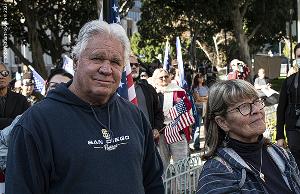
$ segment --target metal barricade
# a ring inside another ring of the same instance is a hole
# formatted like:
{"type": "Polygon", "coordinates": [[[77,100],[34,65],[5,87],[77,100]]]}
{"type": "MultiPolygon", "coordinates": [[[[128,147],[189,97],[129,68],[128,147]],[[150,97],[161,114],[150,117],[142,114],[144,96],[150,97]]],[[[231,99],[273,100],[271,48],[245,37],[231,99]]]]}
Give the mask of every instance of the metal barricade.
{"type": "Polygon", "coordinates": [[[202,167],[204,163],[200,158],[200,154],[196,154],[196,155],[184,159],[172,164],[169,164],[165,171],[163,178],[164,182],[165,190],[165,194],[193,194],[196,192],[198,180],[202,167]]]}
{"type": "Polygon", "coordinates": [[[266,130],[264,134],[265,137],[270,139],[272,141],[270,142],[275,142],[276,136],[276,126],[277,120],[276,113],[277,105],[278,104],[266,107],[265,108],[265,114],[266,130]]]}

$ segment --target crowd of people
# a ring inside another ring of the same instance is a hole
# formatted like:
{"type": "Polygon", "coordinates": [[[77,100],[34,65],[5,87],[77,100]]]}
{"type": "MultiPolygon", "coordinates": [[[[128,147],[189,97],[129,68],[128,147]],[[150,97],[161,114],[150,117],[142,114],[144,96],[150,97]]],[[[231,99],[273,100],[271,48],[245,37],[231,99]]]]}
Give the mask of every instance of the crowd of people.
{"type": "MultiPolygon", "coordinates": [[[[131,53],[129,40],[123,28],[117,24],[108,24],[103,21],[92,21],[85,24],[80,30],[77,41],[72,51],[74,63],[74,77],[61,68],[52,71],[45,83],[45,97],[34,91],[34,80],[30,71],[24,72],[21,81],[15,84],[15,89],[10,88],[11,75],[4,63],[0,65],[0,167],[5,185],[6,193],[108,193],[141,193],[154,194],[165,193],[162,176],[172,160],[176,162],[189,157],[190,151],[189,143],[193,142],[192,150],[200,150],[200,129],[205,128],[205,152],[201,159],[206,160],[199,178],[197,193],[300,193],[300,180],[298,166],[300,162],[300,110],[298,93],[299,73],[291,74],[284,82],[280,93],[273,92],[262,68],[258,72],[258,76],[252,85],[248,80],[249,70],[245,64],[238,60],[232,61],[228,81],[217,80],[217,72],[212,65],[206,72],[193,73],[190,86],[183,89],[179,85],[180,79],[179,70],[175,63],[169,70],[163,69],[159,64],[153,65],[150,72],[144,69],[136,56],[131,53]],[[117,92],[125,65],[130,63],[137,102],[137,106],[119,96],[117,92]],[[277,144],[273,144],[262,135],[266,129],[264,106],[278,104],[277,113],[277,144]],[[287,137],[289,150],[285,148],[285,133],[287,137]]],[[[300,43],[295,48],[295,56],[300,59],[300,43]]],[[[187,180],[181,179],[179,185],[186,185],[187,180]]]]}

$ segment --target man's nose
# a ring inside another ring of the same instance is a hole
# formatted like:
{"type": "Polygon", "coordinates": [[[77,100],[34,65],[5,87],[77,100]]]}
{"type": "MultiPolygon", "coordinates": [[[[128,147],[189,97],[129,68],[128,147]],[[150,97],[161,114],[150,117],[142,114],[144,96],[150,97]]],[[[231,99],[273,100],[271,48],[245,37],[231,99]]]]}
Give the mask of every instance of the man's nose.
{"type": "Polygon", "coordinates": [[[101,73],[105,75],[110,75],[112,72],[111,64],[109,60],[104,60],[99,69],[99,73],[101,73]]]}

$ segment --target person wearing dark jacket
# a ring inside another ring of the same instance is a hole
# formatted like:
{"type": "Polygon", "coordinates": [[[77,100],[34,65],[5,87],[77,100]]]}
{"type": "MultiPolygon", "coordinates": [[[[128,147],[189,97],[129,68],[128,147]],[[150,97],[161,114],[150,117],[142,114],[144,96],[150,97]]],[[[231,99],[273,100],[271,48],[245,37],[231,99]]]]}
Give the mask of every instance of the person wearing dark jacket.
{"type": "Polygon", "coordinates": [[[164,117],[162,109],[162,107],[159,103],[159,100],[158,95],[156,91],[153,86],[149,84],[146,80],[140,79],[140,69],[138,61],[134,55],[130,55],[130,63],[132,70],[132,75],[135,86],[135,89],[137,97],[138,102],[138,106],[143,112],[149,120],[150,123],[153,131],[154,139],[157,141],[159,137],[159,131],[163,128],[164,124],[164,117]]]}
{"type": "Polygon", "coordinates": [[[60,84],[55,89],[50,91],[45,99],[35,105],[23,115],[13,129],[8,151],[6,193],[39,194],[62,194],[66,193],[79,194],[83,193],[128,194],[157,194],[164,193],[162,177],[163,170],[160,157],[156,149],[150,124],[140,109],[128,101],[118,96],[116,92],[121,80],[124,64],[128,64],[130,45],[127,35],[122,26],[115,24],[108,24],[103,21],[96,20],[86,23],[80,30],[76,44],[73,49],[74,67],[75,72],[73,80],[65,84],[60,84]]]}
{"type": "MultiPolygon", "coordinates": [[[[287,137],[288,146],[296,160],[298,166],[300,166],[300,86],[299,71],[298,73],[293,74],[284,80],[280,92],[279,101],[277,109],[277,131],[276,136],[277,144],[281,147],[285,145],[285,133],[287,137]]],[[[300,42],[294,47],[294,53],[298,62],[300,59],[300,42]]],[[[298,65],[300,66],[299,62],[298,65]]]]}
{"type": "Polygon", "coordinates": [[[206,136],[206,147],[209,150],[204,154],[202,159],[207,160],[203,166],[199,179],[197,194],[210,193],[216,194],[243,193],[288,194],[295,193],[300,194],[300,181],[299,172],[295,160],[290,152],[276,145],[271,143],[262,136],[266,128],[265,122],[264,101],[260,99],[253,85],[247,81],[241,80],[228,80],[215,83],[210,89],[208,97],[207,115],[205,124],[206,136]]]}
{"type": "Polygon", "coordinates": [[[12,91],[8,88],[10,79],[10,74],[5,65],[4,64],[0,64],[0,130],[1,130],[11,124],[15,117],[21,114],[29,108],[30,106],[26,99],[23,95],[16,93],[12,91]]]}

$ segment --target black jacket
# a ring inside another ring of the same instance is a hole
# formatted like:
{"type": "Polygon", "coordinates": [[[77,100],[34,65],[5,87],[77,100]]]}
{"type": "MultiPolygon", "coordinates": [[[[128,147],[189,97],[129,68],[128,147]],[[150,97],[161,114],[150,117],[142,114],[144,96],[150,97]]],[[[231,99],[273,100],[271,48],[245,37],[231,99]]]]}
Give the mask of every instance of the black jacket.
{"type": "Polygon", "coordinates": [[[9,126],[16,116],[20,115],[30,107],[30,104],[27,102],[26,97],[23,96],[23,95],[10,91],[8,91],[6,99],[4,114],[4,117],[1,117],[0,120],[0,130],[1,130],[6,127],[9,126]]]}
{"type": "MultiPolygon", "coordinates": [[[[295,109],[295,105],[296,103],[300,104],[300,78],[299,76],[298,82],[298,86],[297,90],[298,92],[297,96],[298,96],[296,100],[296,91],[294,85],[294,84],[296,73],[284,80],[284,81],[281,88],[278,107],[277,110],[277,135],[276,139],[283,139],[284,137],[284,125],[287,130],[294,130],[296,129],[295,124],[297,120],[298,117],[296,116],[295,109]]],[[[300,141],[299,144],[300,146],[300,141]]]]}
{"type": "Polygon", "coordinates": [[[159,102],[158,94],[157,93],[153,86],[149,84],[146,80],[139,80],[135,83],[138,84],[140,86],[144,94],[146,102],[146,104],[149,116],[149,121],[152,127],[152,129],[157,129],[159,130],[163,128],[164,124],[163,125],[164,119],[164,117],[162,107],[159,102]]]}

